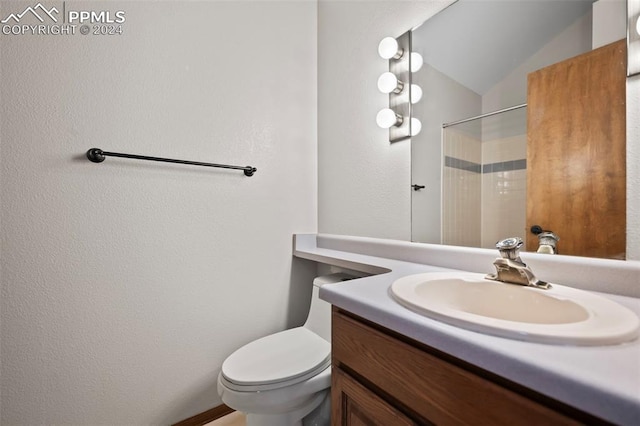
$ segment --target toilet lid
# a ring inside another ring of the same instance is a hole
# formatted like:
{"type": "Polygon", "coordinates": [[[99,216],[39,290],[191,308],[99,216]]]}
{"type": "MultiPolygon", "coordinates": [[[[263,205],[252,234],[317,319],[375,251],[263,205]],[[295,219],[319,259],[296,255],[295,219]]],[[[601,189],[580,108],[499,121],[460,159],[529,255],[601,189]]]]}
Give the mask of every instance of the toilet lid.
{"type": "Polygon", "coordinates": [[[261,338],[238,349],[223,362],[221,374],[227,385],[234,388],[242,388],[246,390],[262,390],[279,388],[302,381],[314,376],[329,366],[331,362],[331,344],[304,327],[298,327],[261,338]]]}

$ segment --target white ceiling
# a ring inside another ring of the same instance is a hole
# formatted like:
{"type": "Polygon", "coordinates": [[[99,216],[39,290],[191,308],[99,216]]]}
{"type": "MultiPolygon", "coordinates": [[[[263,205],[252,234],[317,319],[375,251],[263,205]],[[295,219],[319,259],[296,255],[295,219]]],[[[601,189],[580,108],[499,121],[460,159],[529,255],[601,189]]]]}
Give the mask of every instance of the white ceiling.
{"type": "Polygon", "coordinates": [[[593,0],[460,0],[430,19],[413,31],[413,50],[421,54],[427,63],[479,94],[483,94],[500,81],[511,71],[536,52],[553,38],[586,13],[590,12],[593,0]]]}

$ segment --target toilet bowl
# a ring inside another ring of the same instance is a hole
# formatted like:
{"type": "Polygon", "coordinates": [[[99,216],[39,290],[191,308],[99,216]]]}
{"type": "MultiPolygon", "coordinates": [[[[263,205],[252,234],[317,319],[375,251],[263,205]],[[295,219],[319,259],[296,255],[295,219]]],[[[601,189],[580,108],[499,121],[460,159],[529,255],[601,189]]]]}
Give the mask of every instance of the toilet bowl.
{"type": "Polygon", "coordinates": [[[306,322],[303,326],[276,333],[251,342],[232,353],[224,362],[218,377],[218,392],[226,405],[246,414],[247,426],[283,426],[306,425],[321,426],[330,424],[331,344],[331,305],[319,299],[319,288],[323,285],[355,278],[342,272],[314,278],[311,305],[306,322]]]}

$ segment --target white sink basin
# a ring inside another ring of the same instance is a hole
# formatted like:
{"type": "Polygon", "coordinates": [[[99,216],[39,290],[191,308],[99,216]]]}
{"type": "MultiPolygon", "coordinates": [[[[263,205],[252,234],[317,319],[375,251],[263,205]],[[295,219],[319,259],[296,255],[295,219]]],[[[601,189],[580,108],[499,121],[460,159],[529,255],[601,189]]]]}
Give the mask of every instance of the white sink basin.
{"type": "Polygon", "coordinates": [[[452,272],[448,273],[427,273],[408,276],[396,280],[391,287],[391,294],[400,304],[421,314],[450,324],[475,331],[514,339],[544,343],[574,345],[611,345],[633,340],[639,336],[640,321],[637,315],[627,308],[606,298],[589,292],[554,284],[547,290],[486,280],[482,274],[452,272]]]}

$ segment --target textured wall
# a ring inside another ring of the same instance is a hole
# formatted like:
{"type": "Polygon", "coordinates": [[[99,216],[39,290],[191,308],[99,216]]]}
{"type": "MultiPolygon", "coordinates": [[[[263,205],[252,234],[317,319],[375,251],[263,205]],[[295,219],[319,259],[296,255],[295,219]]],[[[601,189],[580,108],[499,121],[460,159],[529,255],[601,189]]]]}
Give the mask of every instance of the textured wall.
{"type": "MultiPolygon", "coordinates": [[[[169,424],[218,405],[215,381],[223,359],[237,347],[257,337],[301,322],[309,301],[311,272],[307,265],[291,264],[291,234],[317,231],[316,107],[316,2],[67,2],[67,7],[89,10],[125,10],[127,18],[122,36],[0,36],[1,67],[2,363],[2,424],[169,424]],[[93,145],[108,150],[258,167],[256,176],[249,178],[238,172],[110,158],[98,166],[87,161],[83,153],[93,145]]],[[[17,3],[3,2],[0,11],[3,17],[15,8],[17,3]]]]}

